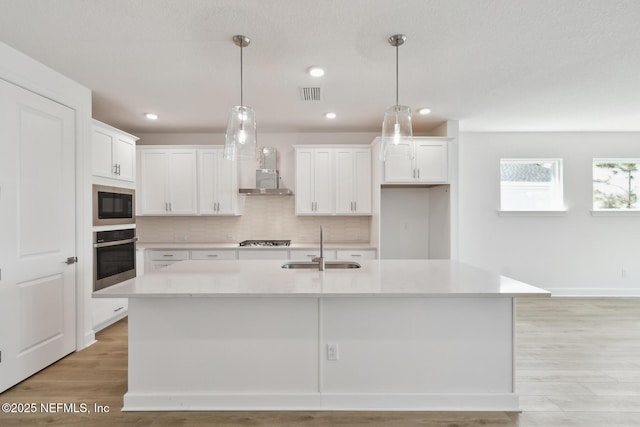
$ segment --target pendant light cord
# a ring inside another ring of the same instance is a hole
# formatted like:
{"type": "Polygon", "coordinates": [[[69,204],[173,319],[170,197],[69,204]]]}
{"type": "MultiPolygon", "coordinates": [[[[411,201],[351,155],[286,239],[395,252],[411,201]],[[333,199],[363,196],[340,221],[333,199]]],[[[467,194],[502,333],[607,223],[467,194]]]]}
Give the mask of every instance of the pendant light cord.
{"type": "Polygon", "coordinates": [[[398,97],[399,87],[399,82],[398,84],[399,78],[399,65],[398,67],[399,59],[398,48],[398,44],[397,41],[395,46],[396,50],[396,106],[399,105],[398,97]]]}
{"type": "Polygon", "coordinates": [[[241,100],[240,105],[242,108],[243,104],[243,46],[244,42],[241,42],[240,45],[240,90],[241,100]]]}

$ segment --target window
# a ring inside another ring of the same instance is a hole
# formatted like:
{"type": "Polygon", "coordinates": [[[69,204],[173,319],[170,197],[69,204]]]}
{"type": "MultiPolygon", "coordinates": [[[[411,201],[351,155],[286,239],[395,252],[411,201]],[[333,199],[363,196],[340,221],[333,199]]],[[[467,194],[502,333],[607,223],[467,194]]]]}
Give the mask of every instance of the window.
{"type": "Polygon", "coordinates": [[[593,164],[593,206],[594,210],[640,210],[638,195],[640,189],[638,186],[640,159],[594,159],[593,164]]]}
{"type": "Polygon", "coordinates": [[[501,159],[500,164],[501,186],[501,211],[558,211],[564,209],[563,204],[562,163],[562,159],[501,159]]]}

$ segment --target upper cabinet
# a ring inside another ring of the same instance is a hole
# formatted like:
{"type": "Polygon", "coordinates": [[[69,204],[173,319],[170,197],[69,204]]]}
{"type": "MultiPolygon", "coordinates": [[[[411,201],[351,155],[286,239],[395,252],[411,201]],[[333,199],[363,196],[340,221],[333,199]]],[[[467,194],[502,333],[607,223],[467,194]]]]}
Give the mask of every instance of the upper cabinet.
{"type": "Polygon", "coordinates": [[[295,161],[296,178],[295,205],[297,215],[330,215],[334,213],[334,205],[333,201],[334,193],[333,186],[334,178],[333,174],[334,152],[331,148],[306,148],[296,148],[295,161]]]}
{"type": "Polygon", "coordinates": [[[296,146],[295,151],[295,163],[296,183],[295,199],[296,215],[371,215],[371,150],[369,146],[324,147],[320,146],[296,146]]]}
{"type": "Polygon", "coordinates": [[[223,159],[223,147],[211,146],[204,148],[196,148],[199,146],[188,146],[183,148],[155,146],[140,146],[138,150],[137,211],[138,215],[151,215],[155,216],[172,215],[190,216],[195,215],[238,215],[238,173],[237,162],[223,159]]]}
{"type": "Polygon", "coordinates": [[[138,182],[138,215],[197,215],[197,198],[196,149],[141,149],[138,154],[140,168],[138,182]]]}
{"type": "Polygon", "coordinates": [[[92,165],[93,175],[131,182],[135,182],[135,167],[136,163],[135,156],[136,151],[135,144],[138,138],[96,120],[93,120],[92,137],[92,165]]]}
{"type": "Polygon", "coordinates": [[[238,181],[237,162],[227,160],[223,158],[224,148],[208,149],[197,150],[198,162],[198,213],[204,215],[238,215],[238,181]]]}
{"type": "Polygon", "coordinates": [[[335,152],[335,178],[336,176],[335,188],[336,214],[343,215],[358,214],[362,215],[371,214],[371,196],[372,192],[371,183],[371,148],[338,148],[335,152]]]}
{"type": "Polygon", "coordinates": [[[448,182],[448,148],[447,139],[434,137],[413,138],[413,146],[408,142],[402,142],[395,146],[388,147],[387,158],[384,164],[384,183],[401,183],[442,184],[448,182]]]}

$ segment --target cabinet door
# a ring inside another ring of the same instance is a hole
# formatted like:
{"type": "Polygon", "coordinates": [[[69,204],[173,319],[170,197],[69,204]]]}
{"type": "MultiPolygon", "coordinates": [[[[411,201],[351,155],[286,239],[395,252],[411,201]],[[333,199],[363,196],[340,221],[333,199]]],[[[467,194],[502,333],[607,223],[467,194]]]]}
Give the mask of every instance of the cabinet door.
{"type": "Polygon", "coordinates": [[[355,154],[353,149],[337,149],[335,155],[335,174],[336,184],[335,188],[336,214],[351,214],[355,212],[355,208],[354,203],[356,199],[355,195],[357,175],[355,168],[355,154]]]}
{"type": "Polygon", "coordinates": [[[209,215],[216,214],[216,197],[215,193],[216,181],[216,168],[217,150],[199,150],[198,154],[199,194],[199,213],[202,214],[209,215]]]}
{"type": "Polygon", "coordinates": [[[371,168],[371,149],[355,149],[354,154],[354,212],[358,214],[371,214],[372,203],[371,198],[372,191],[371,168]]]}
{"type": "Polygon", "coordinates": [[[412,142],[404,141],[395,146],[389,146],[387,150],[387,154],[385,162],[385,182],[410,182],[414,181],[414,176],[412,156],[412,142]]]}
{"type": "Polygon", "coordinates": [[[112,146],[114,139],[113,135],[98,128],[94,128],[92,132],[92,169],[93,175],[108,177],[112,177],[114,166],[112,162],[112,146]]]}
{"type": "Polygon", "coordinates": [[[129,139],[121,137],[116,137],[112,147],[113,161],[114,165],[117,165],[117,174],[115,177],[121,180],[134,182],[135,178],[135,142],[129,139]]]}
{"type": "Polygon", "coordinates": [[[314,153],[313,168],[313,189],[315,205],[314,214],[323,215],[329,215],[334,213],[334,195],[333,188],[334,184],[333,167],[333,149],[316,149],[314,153]]]}
{"type": "Polygon", "coordinates": [[[447,147],[446,142],[440,141],[415,141],[415,160],[416,180],[420,182],[435,183],[442,183],[447,182],[447,147]]]}
{"type": "Polygon", "coordinates": [[[196,192],[197,188],[196,161],[196,150],[187,150],[173,149],[169,151],[169,178],[168,182],[169,196],[169,214],[176,215],[195,215],[197,212],[197,199],[196,192]]]}
{"type": "Polygon", "coordinates": [[[296,151],[296,163],[295,167],[296,173],[295,190],[295,196],[296,214],[312,214],[314,206],[313,181],[313,149],[301,149],[296,151]]]}
{"type": "Polygon", "coordinates": [[[168,150],[140,150],[140,156],[139,193],[137,197],[139,201],[139,214],[146,215],[166,215],[168,212],[168,196],[167,192],[168,178],[168,150]]]}
{"type": "Polygon", "coordinates": [[[216,171],[215,175],[217,207],[217,214],[224,215],[233,215],[237,214],[238,186],[237,162],[225,159],[223,158],[224,150],[216,150],[216,171]]]}

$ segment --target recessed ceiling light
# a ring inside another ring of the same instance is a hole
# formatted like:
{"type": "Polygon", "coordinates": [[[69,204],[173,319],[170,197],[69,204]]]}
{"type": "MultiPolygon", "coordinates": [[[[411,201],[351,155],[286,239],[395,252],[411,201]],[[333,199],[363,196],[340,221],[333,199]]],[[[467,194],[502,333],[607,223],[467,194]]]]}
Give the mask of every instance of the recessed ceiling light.
{"type": "Polygon", "coordinates": [[[327,119],[335,119],[337,115],[335,114],[337,113],[332,112],[328,112],[324,114],[327,119]]]}
{"type": "Polygon", "coordinates": [[[157,114],[153,113],[145,113],[145,117],[149,120],[156,120],[160,117],[157,114]]]}
{"type": "Polygon", "coordinates": [[[427,115],[431,113],[431,109],[429,108],[420,108],[418,111],[419,114],[422,115],[427,115]]]}
{"type": "Polygon", "coordinates": [[[318,67],[310,67],[308,70],[309,75],[313,76],[314,77],[320,77],[324,76],[325,72],[326,71],[322,68],[318,67]]]}

